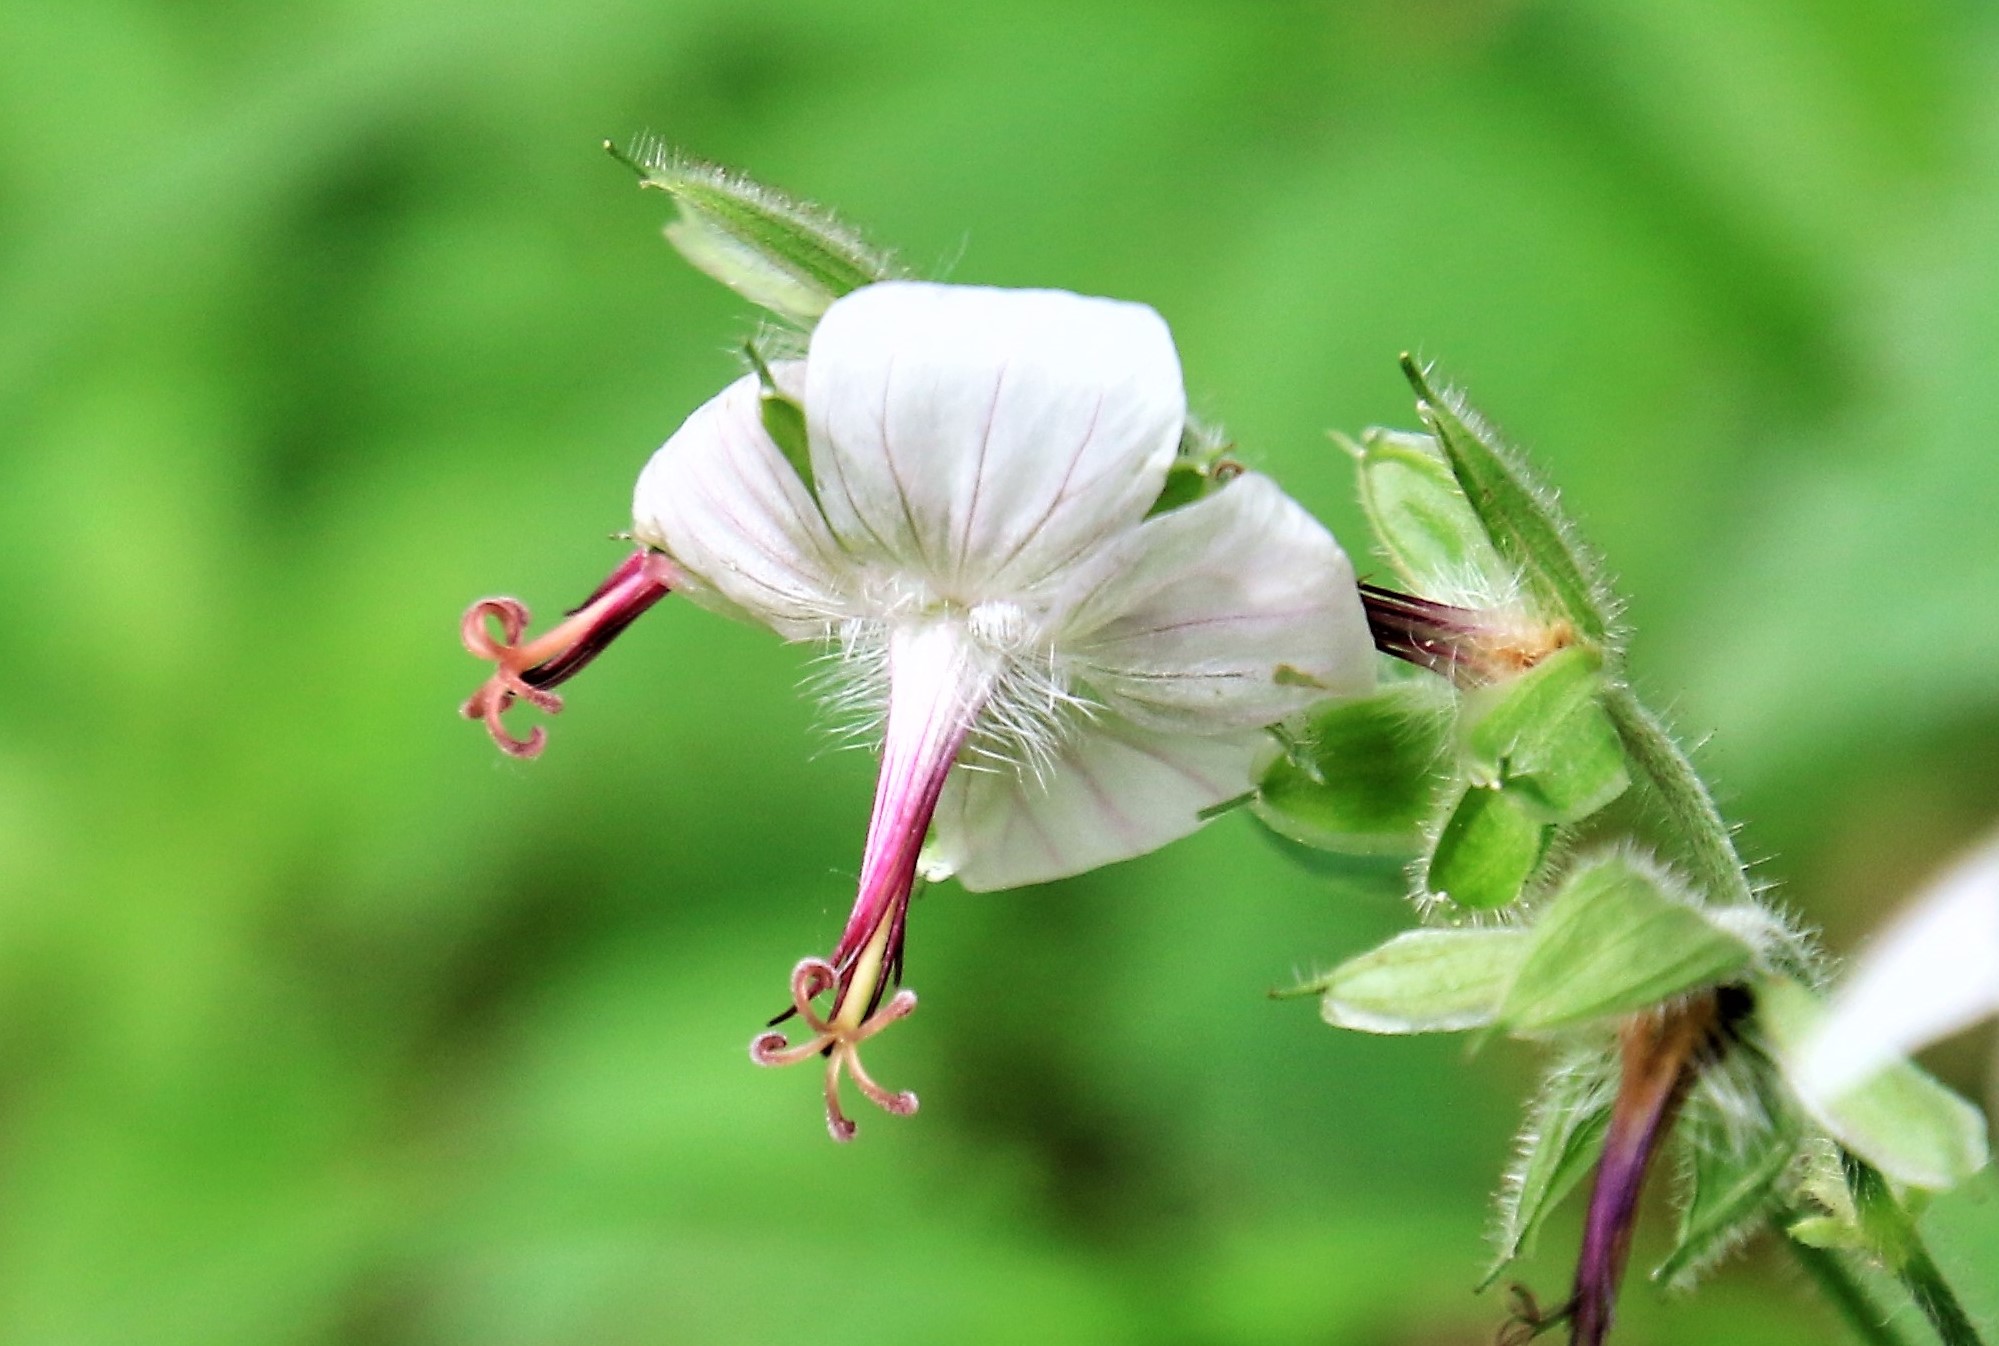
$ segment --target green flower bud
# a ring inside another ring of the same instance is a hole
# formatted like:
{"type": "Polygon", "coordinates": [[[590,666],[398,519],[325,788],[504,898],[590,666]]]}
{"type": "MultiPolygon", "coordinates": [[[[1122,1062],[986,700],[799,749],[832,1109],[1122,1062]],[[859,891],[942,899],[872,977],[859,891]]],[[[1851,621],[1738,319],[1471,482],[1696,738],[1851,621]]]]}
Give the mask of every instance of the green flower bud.
{"type": "Polygon", "coordinates": [[[1546,856],[1555,831],[1523,793],[1506,786],[1473,785],[1463,791],[1443,824],[1424,870],[1425,891],[1467,910],[1495,911],[1516,901],[1546,856]]]}
{"type": "Polygon", "coordinates": [[[1433,808],[1441,764],[1447,760],[1453,713],[1450,695],[1441,688],[1412,682],[1393,685],[1370,697],[1326,704],[1315,710],[1284,753],[1263,771],[1251,807],[1258,818],[1278,835],[1312,848],[1354,855],[1414,856],[1422,845],[1424,826],[1433,808]]]}

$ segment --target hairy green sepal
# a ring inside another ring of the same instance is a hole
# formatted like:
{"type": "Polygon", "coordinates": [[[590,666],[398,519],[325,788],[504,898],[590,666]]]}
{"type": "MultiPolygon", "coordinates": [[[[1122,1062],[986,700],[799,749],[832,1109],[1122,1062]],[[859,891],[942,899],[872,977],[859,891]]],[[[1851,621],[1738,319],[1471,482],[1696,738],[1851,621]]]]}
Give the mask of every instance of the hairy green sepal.
{"type": "Polygon", "coordinates": [[[1360,502],[1377,540],[1381,556],[1413,593],[1431,596],[1451,595],[1474,586],[1497,592],[1505,590],[1510,572],[1493,547],[1434,439],[1427,435],[1375,428],[1364,431],[1358,444],[1339,436],[1338,441],[1356,460],[1360,502]]]}
{"type": "Polygon", "coordinates": [[[1605,856],[1572,872],[1534,923],[1535,944],[1501,1009],[1500,1024],[1512,1031],[1534,1033],[1628,1013],[1695,990],[1716,985],[1744,972],[1755,959],[1751,946],[1671,888],[1661,875],[1626,855],[1605,856]]]}
{"type": "Polygon", "coordinates": [[[754,341],[745,345],[744,352],[760,383],[759,409],[761,425],[810,493],[817,494],[810,454],[808,431],[804,408],[780,389],[766,360],[754,341]]]}
{"type": "Polygon", "coordinates": [[[1424,888],[1466,910],[1488,911],[1505,907],[1517,899],[1546,856],[1555,828],[1543,820],[1540,809],[1520,791],[1503,784],[1489,787],[1472,784],[1464,789],[1443,825],[1424,869],[1424,888]]]}
{"type": "Polygon", "coordinates": [[[1783,1194],[1784,1181],[1798,1155],[1800,1138],[1796,1125],[1783,1120],[1735,1143],[1712,1122],[1682,1150],[1686,1155],[1687,1196],[1681,1210],[1673,1249],[1650,1273],[1655,1281],[1684,1288],[1753,1232],[1777,1206],[1783,1194]]]}
{"type": "Polygon", "coordinates": [[[1296,989],[1296,994],[1318,994],[1324,1020],[1337,1027],[1378,1034],[1400,1034],[1459,1031],[1491,1024],[1528,948],[1529,932],[1517,929],[1426,929],[1405,932],[1296,989]]]}
{"type": "Polygon", "coordinates": [[[1622,743],[1599,698],[1604,686],[1601,654],[1588,646],[1575,646],[1556,652],[1515,678],[1469,695],[1461,724],[1464,760],[1474,783],[1505,786],[1519,794],[1547,822],[1573,822],[1588,817],[1618,797],[1630,784],[1622,743]]]}
{"type": "Polygon", "coordinates": [[[1582,547],[1572,526],[1558,509],[1553,493],[1538,482],[1523,458],[1495,433],[1455,388],[1432,384],[1426,371],[1405,354],[1401,366],[1419,400],[1418,411],[1439,446],[1467,501],[1497,552],[1520,571],[1544,617],[1566,617],[1579,632],[1597,644],[1608,644],[1614,627],[1611,599],[1597,562],[1582,547]]]}
{"type": "Polygon", "coordinates": [[[809,329],[837,297],[899,273],[895,263],[826,211],[790,197],[739,174],[659,147],[642,148],[633,159],[645,186],[667,191],[679,209],[678,217],[664,228],[666,237],[690,264],[754,303],[792,323],[809,329]]]}
{"type": "Polygon", "coordinates": [[[1149,518],[1195,502],[1216,491],[1242,469],[1226,457],[1231,446],[1220,428],[1190,417],[1184,425],[1179,445],[1160,492],[1147,512],[1149,518]]]}
{"type": "Polygon", "coordinates": [[[1597,1072],[1578,1066],[1554,1072],[1535,1102],[1521,1135],[1517,1162],[1500,1194],[1495,1232],[1495,1258],[1477,1288],[1487,1289],[1516,1258],[1531,1254],[1537,1234],[1547,1216],[1594,1167],[1603,1147],[1615,1094],[1606,1079],[1597,1072]]]}

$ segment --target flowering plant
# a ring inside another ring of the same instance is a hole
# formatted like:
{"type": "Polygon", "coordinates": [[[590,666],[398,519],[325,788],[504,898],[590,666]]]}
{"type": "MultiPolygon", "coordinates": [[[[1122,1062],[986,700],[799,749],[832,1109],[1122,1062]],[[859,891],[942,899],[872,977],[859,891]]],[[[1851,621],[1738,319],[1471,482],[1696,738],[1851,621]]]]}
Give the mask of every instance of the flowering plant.
{"type": "MultiPolygon", "coordinates": [[[[727,173],[651,149],[629,163],[680,207],[667,236],[690,261],[768,311],[774,323],[746,345],[744,374],[692,414],[639,475],[630,555],[569,619],[531,641],[520,602],[484,598],[466,613],[464,642],[497,670],[464,706],[508,753],[537,755],[546,731],[515,737],[502,717],[517,700],[559,711],[554,691],[669,591],[829,651],[829,701],[879,746],[880,772],[851,916],[832,951],[796,964],[786,1009],[750,1046],[762,1066],[823,1060],[826,1118],[836,1139],[852,1138],[840,1080],[892,1114],[916,1111],[916,1095],[884,1088],[861,1065],[859,1046],[917,1004],[902,982],[907,906],[923,880],[994,890],[1077,873],[1152,850],[1241,805],[1295,847],[1404,859],[1420,925],[1297,986],[1334,1026],[1376,1033],[1505,1032],[1552,1044],[1556,1056],[1501,1194],[1494,1279],[1530,1245],[1549,1211],[1592,1173],[1573,1293],[1549,1312],[1518,1287],[1505,1337],[1521,1341],[1563,1323],[1578,1344],[1607,1339],[1643,1191],[1661,1153],[1679,1149],[1680,1229],[1657,1278],[1684,1284],[1772,1220],[1869,1339],[1880,1340],[1849,1262],[1857,1253],[1897,1275],[1947,1343],[1977,1336],[1917,1235],[1910,1194],[1948,1188],[1987,1162],[1984,1118],[1901,1056],[1921,1027],[1856,1037],[1849,1007],[1824,1015],[1814,943],[1750,878],[1703,780],[1624,675],[1628,633],[1602,567],[1529,466],[1456,393],[1405,358],[1423,428],[1348,441],[1378,551],[1399,587],[1362,584],[1333,538],[1271,481],[1231,460],[1219,434],[1190,421],[1172,336],[1151,309],[1101,298],[920,283],[822,213],[727,173]]],[[[1970,986],[1931,1019],[1991,1009],[1990,987],[1970,986]]],[[[1989,902],[1955,924],[1984,931],[1989,902]]],[[[1999,955],[1965,958],[1971,982],[1999,955]]]]}

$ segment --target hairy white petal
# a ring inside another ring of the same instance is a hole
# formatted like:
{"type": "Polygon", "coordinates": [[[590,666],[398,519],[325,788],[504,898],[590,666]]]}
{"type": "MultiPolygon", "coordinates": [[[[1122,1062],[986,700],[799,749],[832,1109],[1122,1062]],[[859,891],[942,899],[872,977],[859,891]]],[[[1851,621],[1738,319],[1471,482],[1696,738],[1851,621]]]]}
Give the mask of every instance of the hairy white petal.
{"type": "MultiPolygon", "coordinates": [[[[809,490],[763,429],[757,380],[745,377],[696,413],[648,463],[635,495],[636,535],[673,556],[708,602],[744,612],[791,638],[826,638],[840,649],[829,679],[876,730],[892,684],[907,699],[913,650],[949,649],[977,690],[936,748],[957,753],[935,820],[938,857],[974,890],[1048,880],[1145,853],[1197,828],[1202,810],[1246,793],[1267,725],[1327,696],[1362,693],[1372,684],[1372,646],[1348,562],[1326,531],[1264,478],[1246,474],[1212,497],[1148,521],[1185,424],[1185,396],[1171,337],[1157,313],[1142,306],[1051,291],[1008,291],[888,281],[835,301],[815,329],[806,359],[773,369],[781,388],[804,401],[814,484],[809,490]]],[[[899,775],[883,797],[909,794],[899,775]]]]}
{"type": "Polygon", "coordinates": [[[1199,828],[1201,811],[1250,790],[1252,766],[1267,739],[1261,732],[1202,737],[1164,735],[1107,719],[1089,725],[1070,737],[1040,773],[1018,769],[973,770],[961,765],[952,775],[934,819],[933,858],[970,890],[987,891],[1052,880],[1144,854],[1199,828]]]}
{"type": "Polygon", "coordinates": [[[1154,729],[1207,733],[1267,725],[1325,697],[1361,695],[1374,685],[1374,648],[1349,562],[1328,532],[1266,477],[1247,473],[1210,497],[1154,518],[1112,543],[1064,583],[1074,605],[1058,619],[1065,665],[1105,709],[1154,729]]]}
{"type": "MultiPolygon", "coordinates": [[[[794,640],[821,637],[844,610],[851,586],[850,563],[840,552],[802,481],[762,427],[758,379],[746,375],[696,411],[652,457],[639,478],[634,497],[635,536],[671,555],[678,565],[733,606],[794,640]]],[[[773,369],[781,387],[793,390],[804,379],[801,365],[786,362],[773,369]]]]}
{"type": "Polygon", "coordinates": [[[1802,1052],[1796,1080],[1801,1093],[1831,1101],[1904,1055],[1999,1011],[1999,838],[1993,839],[1953,867],[1884,933],[1862,958],[1848,984],[1835,997],[1832,1009],[1802,1052]]]}
{"type": "Polygon", "coordinates": [[[963,602],[1021,594],[1057,574],[1108,536],[1138,523],[1158,494],[1181,433],[1186,401],[1171,336],[1158,314],[1144,306],[1053,291],[1005,290],[893,281],[863,288],[833,303],[814,332],[807,362],[806,405],[814,470],[828,521],[849,551],[889,561],[926,579],[942,598],[963,602]]]}

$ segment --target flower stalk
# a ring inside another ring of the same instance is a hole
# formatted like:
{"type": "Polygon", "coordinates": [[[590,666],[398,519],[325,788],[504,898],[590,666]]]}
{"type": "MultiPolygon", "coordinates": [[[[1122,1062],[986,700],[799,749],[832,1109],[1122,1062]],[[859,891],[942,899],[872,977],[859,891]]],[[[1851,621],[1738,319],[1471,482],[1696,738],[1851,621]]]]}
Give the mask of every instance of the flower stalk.
{"type": "Polygon", "coordinates": [[[1826,1300],[1864,1346],[1910,1346],[1907,1336],[1889,1322],[1887,1314],[1837,1252],[1810,1245],[1788,1237],[1785,1219],[1772,1219],[1772,1226],[1826,1300]]]}
{"type": "Polygon", "coordinates": [[[1841,1168],[1863,1233],[1875,1254],[1904,1287],[1945,1346],[1983,1346],[1981,1337],[1943,1273],[1932,1258],[1907,1209],[1894,1196],[1881,1172],[1844,1149],[1841,1153],[1841,1168]]]}

